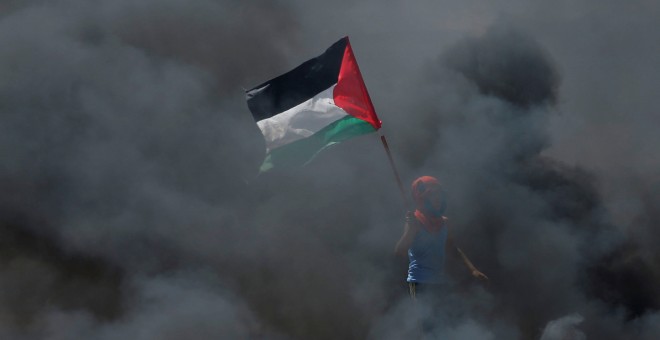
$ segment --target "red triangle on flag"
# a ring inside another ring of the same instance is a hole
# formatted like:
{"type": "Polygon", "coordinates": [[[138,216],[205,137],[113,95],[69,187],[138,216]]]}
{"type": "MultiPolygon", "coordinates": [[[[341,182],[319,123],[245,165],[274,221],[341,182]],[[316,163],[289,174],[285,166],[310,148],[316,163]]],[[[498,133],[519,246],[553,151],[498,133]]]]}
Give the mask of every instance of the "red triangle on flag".
{"type": "Polygon", "coordinates": [[[346,47],[342,62],[337,84],[333,93],[335,104],[351,115],[369,123],[376,129],[380,128],[382,123],[377,116],[374,108],[368,93],[348,38],[346,36],[347,42],[346,47]]]}

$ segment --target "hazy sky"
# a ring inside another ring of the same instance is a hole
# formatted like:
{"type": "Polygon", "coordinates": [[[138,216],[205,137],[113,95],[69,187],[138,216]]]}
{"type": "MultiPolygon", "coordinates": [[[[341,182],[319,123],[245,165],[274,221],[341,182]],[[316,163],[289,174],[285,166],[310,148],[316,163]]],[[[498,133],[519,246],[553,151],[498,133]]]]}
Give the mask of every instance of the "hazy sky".
{"type": "Polygon", "coordinates": [[[525,1],[230,1],[226,0],[0,1],[0,279],[0,339],[400,339],[409,337],[425,307],[411,307],[405,293],[405,261],[393,258],[392,249],[402,230],[404,208],[377,134],[359,137],[332,148],[304,168],[255,176],[264,155],[264,142],[246,106],[243,90],[289,70],[348,35],[406,187],[417,175],[437,175],[449,191],[449,218],[459,244],[492,281],[485,286],[471,282],[459,266],[451,272],[456,284],[447,290],[449,305],[438,317],[431,336],[459,339],[655,339],[660,335],[660,253],[657,249],[660,198],[659,105],[655,93],[660,84],[659,5],[651,1],[557,1],[549,4],[525,1]]]}

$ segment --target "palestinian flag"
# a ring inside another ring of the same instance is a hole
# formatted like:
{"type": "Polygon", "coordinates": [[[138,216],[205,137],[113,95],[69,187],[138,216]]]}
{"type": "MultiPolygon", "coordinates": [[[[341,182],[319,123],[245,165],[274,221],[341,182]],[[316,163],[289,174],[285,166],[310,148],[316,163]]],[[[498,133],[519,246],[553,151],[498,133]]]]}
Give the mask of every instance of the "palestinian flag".
{"type": "Polygon", "coordinates": [[[261,167],[261,173],[277,166],[284,165],[288,166],[303,165],[311,161],[321,150],[352,137],[376,131],[382,125],[375,112],[350,45],[348,37],[344,37],[329,48],[321,55],[306,62],[286,73],[246,91],[247,104],[265,138],[267,150],[267,156],[261,167]]]}

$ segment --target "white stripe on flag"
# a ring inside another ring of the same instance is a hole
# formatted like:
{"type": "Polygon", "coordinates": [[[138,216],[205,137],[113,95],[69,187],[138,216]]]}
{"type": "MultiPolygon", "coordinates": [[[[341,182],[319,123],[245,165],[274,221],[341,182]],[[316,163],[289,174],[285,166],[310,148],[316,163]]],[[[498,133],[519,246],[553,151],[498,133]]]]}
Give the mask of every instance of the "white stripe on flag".
{"type": "Polygon", "coordinates": [[[335,105],[333,94],[335,84],[312,98],[290,109],[272,117],[257,122],[258,127],[260,128],[265,138],[268,151],[284,145],[310,136],[334,122],[349,115],[342,109],[335,105]]]}

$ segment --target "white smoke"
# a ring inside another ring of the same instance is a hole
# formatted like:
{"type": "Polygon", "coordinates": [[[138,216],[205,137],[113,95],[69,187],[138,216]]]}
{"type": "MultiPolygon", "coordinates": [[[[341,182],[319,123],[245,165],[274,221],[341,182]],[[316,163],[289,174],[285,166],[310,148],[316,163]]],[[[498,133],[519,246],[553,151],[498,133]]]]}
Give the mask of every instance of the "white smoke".
{"type": "Polygon", "coordinates": [[[577,328],[584,319],[579,313],[562,317],[556,320],[550,321],[546,326],[540,339],[541,340],[586,340],[586,335],[577,328]]]}

